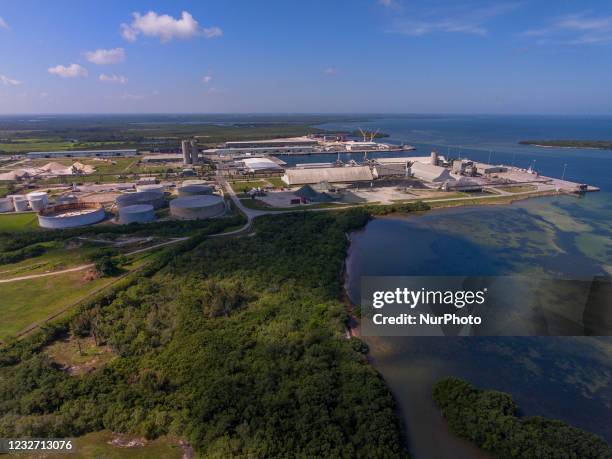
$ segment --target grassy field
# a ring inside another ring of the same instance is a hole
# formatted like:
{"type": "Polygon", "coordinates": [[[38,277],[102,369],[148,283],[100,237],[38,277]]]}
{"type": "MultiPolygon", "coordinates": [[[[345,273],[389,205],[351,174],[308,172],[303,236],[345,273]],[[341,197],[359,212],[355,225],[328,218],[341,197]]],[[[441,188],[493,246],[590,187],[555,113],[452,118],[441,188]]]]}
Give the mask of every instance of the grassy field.
{"type": "Polygon", "coordinates": [[[0,315],[2,319],[0,323],[0,339],[4,340],[15,335],[30,325],[44,320],[51,315],[71,304],[77,302],[89,294],[113,281],[113,278],[101,278],[88,281],[84,279],[86,270],[57,275],[0,284],[2,294],[0,304],[0,315]]]}
{"type": "Polygon", "coordinates": [[[92,433],[73,439],[73,452],[67,453],[43,454],[20,454],[16,457],[32,459],[36,458],[71,459],[151,459],[181,459],[183,450],[179,443],[179,439],[174,437],[161,437],[153,441],[147,442],[143,445],[128,447],[116,446],[110,443],[119,437],[124,445],[131,440],[143,441],[141,438],[123,436],[109,431],[101,431],[92,433]]]}
{"type": "Polygon", "coordinates": [[[39,244],[48,250],[39,256],[29,258],[15,263],[0,265],[0,279],[60,270],[85,264],[91,263],[90,257],[98,252],[101,247],[99,244],[85,244],[81,247],[70,248],[65,246],[64,242],[58,241],[52,241],[39,244]]]}
{"type": "Polygon", "coordinates": [[[12,213],[0,214],[0,232],[7,231],[13,232],[18,231],[23,231],[37,229],[39,228],[38,224],[37,215],[35,212],[28,212],[26,213],[12,213]]]}
{"type": "Polygon", "coordinates": [[[478,198],[462,200],[444,200],[433,202],[430,200],[422,200],[425,202],[432,208],[442,208],[449,207],[468,206],[487,205],[504,204],[508,204],[518,200],[521,200],[534,197],[547,196],[557,194],[554,192],[538,192],[517,196],[510,195],[502,196],[496,196],[489,198],[478,198]]]}
{"type": "Polygon", "coordinates": [[[257,210],[282,211],[295,211],[309,209],[334,208],[335,207],[349,207],[356,204],[344,203],[322,203],[288,207],[273,207],[268,205],[264,202],[258,199],[245,198],[240,200],[244,206],[250,209],[257,210]]]}
{"type": "Polygon", "coordinates": [[[265,179],[269,182],[269,183],[278,188],[281,188],[287,186],[281,179],[280,177],[269,177],[265,179]]]}
{"type": "Polygon", "coordinates": [[[90,336],[86,337],[72,337],[56,341],[44,350],[47,355],[71,374],[83,374],[93,370],[104,366],[116,357],[109,346],[105,345],[97,345],[93,337],[90,336]]]}
{"type": "Polygon", "coordinates": [[[257,180],[253,181],[234,181],[230,182],[232,187],[236,193],[243,193],[253,188],[264,187],[267,183],[263,180],[257,180]]]}

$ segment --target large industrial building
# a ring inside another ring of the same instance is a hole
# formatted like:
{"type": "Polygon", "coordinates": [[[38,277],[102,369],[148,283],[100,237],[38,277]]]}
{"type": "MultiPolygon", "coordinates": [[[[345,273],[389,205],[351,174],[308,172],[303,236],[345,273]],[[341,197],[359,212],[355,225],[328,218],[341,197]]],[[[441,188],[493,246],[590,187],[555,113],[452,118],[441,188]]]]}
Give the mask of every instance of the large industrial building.
{"type": "Polygon", "coordinates": [[[450,173],[446,168],[440,166],[436,166],[432,164],[427,164],[419,162],[415,162],[411,165],[410,170],[412,174],[415,178],[429,182],[443,182],[447,180],[452,180],[453,178],[450,173]]]}
{"type": "Polygon", "coordinates": [[[474,162],[473,165],[476,169],[477,173],[484,175],[488,174],[505,172],[507,171],[507,167],[499,165],[499,166],[483,163],[478,162],[474,162]]]}
{"type": "Polygon", "coordinates": [[[285,173],[282,177],[283,181],[290,186],[297,185],[314,184],[322,182],[337,183],[347,183],[363,181],[371,181],[374,179],[370,167],[366,166],[355,166],[353,167],[333,167],[323,168],[301,169],[287,169],[285,173]]]}
{"type": "Polygon", "coordinates": [[[74,157],[110,157],[133,156],[138,154],[136,149],[123,149],[119,150],[83,150],[61,151],[31,152],[27,153],[27,157],[31,159],[42,158],[51,158],[74,157]]]}
{"type": "Polygon", "coordinates": [[[268,171],[275,172],[282,171],[282,167],[277,164],[268,158],[257,157],[259,158],[245,158],[238,161],[243,163],[245,169],[249,172],[253,172],[268,171]]]}

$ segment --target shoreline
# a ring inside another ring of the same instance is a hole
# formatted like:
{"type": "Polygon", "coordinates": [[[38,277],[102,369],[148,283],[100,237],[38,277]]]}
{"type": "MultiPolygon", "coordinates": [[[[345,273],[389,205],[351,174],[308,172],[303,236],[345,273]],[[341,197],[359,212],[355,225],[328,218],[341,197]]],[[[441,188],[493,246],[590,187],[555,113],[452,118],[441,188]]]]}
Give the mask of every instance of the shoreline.
{"type": "MultiPolygon", "coordinates": [[[[347,249],[342,271],[342,277],[343,281],[341,299],[347,311],[345,338],[349,340],[357,337],[369,347],[364,356],[366,361],[377,373],[384,382],[387,389],[393,398],[395,405],[394,413],[402,435],[403,445],[412,457],[415,457],[415,449],[411,441],[409,417],[409,413],[402,406],[396,392],[385,376],[378,365],[368,342],[364,340],[360,333],[361,317],[356,315],[356,310],[361,306],[352,302],[349,290],[349,281],[351,274],[349,259],[354,248],[353,235],[365,230],[369,222],[375,219],[381,219],[393,217],[407,217],[412,216],[417,217],[433,213],[442,212],[462,208],[468,209],[483,206],[482,202],[473,205],[460,202],[455,205],[434,207],[427,210],[383,215],[373,215],[363,227],[352,231],[346,235],[349,242],[347,249]]],[[[452,432],[448,426],[448,422],[438,409],[442,424],[446,429],[446,434],[451,442],[466,448],[461,454],[471,454],[476,452],[480,458],[491,458],[492,456],[475,445],[452,432]]],[[[564,193],[556,193],[536,196],[521,195],[517,196],[503,196],[507,199],[502,202],[496,201],[483,204],[499,206],[506,205],[511,205],[515,202],[540,197],[557,196],[564,193]]]]}

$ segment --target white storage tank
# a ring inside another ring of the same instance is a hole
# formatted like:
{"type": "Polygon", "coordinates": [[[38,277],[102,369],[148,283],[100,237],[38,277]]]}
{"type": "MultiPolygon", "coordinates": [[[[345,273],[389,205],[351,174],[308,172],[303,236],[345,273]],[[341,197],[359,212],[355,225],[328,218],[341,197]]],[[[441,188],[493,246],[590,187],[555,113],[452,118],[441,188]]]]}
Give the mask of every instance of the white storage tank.
{"type": "Polygon", "coordinates": [[[126,193],[121,195],[116,198],[117,207],[120,209],[127,206],[142,204],[147,204],[151,205],[155,208],[158,208],[164,205],[164,193],[159,191],[142,191],[144,192],[126,193]]]}
{"type": "Polygon", "coordinates": [[[160,184],[142,184],[140,185],[136,185],[136,191],[139,192],[144,192],[148,191],[159,192],[163,193],[164,191],[164,185],[160,184]]]}
{"type": "Polygon", "coordinates": [[[213,193],[213,188],[207,184],[201,183],[203,184],[184,184],[179,187],[177,191],[179,196],[184,196],[205,195],[209,195],[213,193]]]}
{"type": "Polygon", "coordinates": [[[35,191],[27,194],[26,196],[30,204],[30,207],[34,210],[40,210],[48,205],[49,201],[48,200],[48,196],[47,192],[39,191],[35,191]]]}
{"type": "Polygon", "coordinates": [[[184,180],[181,184],[181,186],[194,185],[207,185],[208,183],[207,181],[198,179],[191,179],[189,180],[184,180]]]}
{"type": "Polygon", "coordinates": [[[11,195],[13,196],[9,196],[13,199],[13,204],[15,211],[19,211],[20,212],[29,210],[29,203],[25,196],[21,195],[11,195]]]}
{"type": "Polygon", "coordinates": [[[30,198],[29,201],[30,208],[34,211],[39,211],[45,208],[46,206],[45,200],[42,198],[30,198]]]}
{"type": "Polygon", "coordinates": [[[0,198],[0,212],[9,212],[13,211],[14,207],[13,203],[13,199],[9,198],[0,198]]]}
{"type": "Polygon", "coordinates": [[[140,223],[144,223],[151,222],[155,220],[155,214],[153,206],[149,204],[138,204],[119,208],[119,221],[121,224],[140,223]]]}
{"type": "Polygon", "coordinates": [[[39,225],[44,228],[59,229],[90,225],[102,221],[105,217],[105,212],[104,208],[101,204],[97,203],[78,202],[69,204],[60,204],[48,207],[38,213],[38,217],[39,225]]]}
{"type": "Polygon", "coordinates": [[[217,195],[196,195],[181,197],[170,201],[170,213],[175,217],[181,219],[200,219],[213,217],[222,214],[225,209],[225,203],[223,198],[217,195]]]}

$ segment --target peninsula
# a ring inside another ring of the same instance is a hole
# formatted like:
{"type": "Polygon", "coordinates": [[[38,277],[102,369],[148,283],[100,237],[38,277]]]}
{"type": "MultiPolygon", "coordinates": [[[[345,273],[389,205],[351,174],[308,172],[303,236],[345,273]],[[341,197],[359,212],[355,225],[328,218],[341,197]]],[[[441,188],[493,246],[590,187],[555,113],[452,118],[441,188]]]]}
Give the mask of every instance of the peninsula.
{"type": "Polygon", "coordinates": [[[612,149],[612,140],[578,140],[571,139],[567,140],[525,140],[519,141],[519,144],[526,145],[531,145],[541,147],[575,148],[611,149],[612,149]]]}

